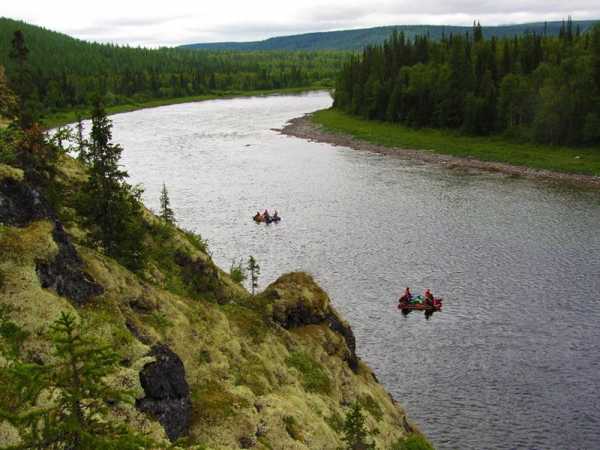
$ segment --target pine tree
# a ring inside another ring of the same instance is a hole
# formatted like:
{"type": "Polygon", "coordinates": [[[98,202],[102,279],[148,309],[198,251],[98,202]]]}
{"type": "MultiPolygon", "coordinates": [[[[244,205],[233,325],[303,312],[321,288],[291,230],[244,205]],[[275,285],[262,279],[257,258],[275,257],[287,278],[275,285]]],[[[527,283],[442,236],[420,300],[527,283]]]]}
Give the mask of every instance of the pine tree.
{"type": "Polygon", "coordinates": [[[90,230],[88,237],[91,244],[99,246],[110,256],[114,258],[132,270],[140,270],[144,264],[144,247],[143,242],[146,232],[145,224],[142,217],[141,190],[133,188],[126,183],[127,173],[119,167],[120,157],[123,149],[118,145],[111,143],[112,135],[112,123],[108,118],[101,102],[97,100],[92,116],[92,128],[87,156],[89,160],[90,170],[89,178],[83,189],[79,202],[80,210],[90,230]]]}
{"type": "Polygon", "coordinates": [[[258,280],[260,273],[260,267],[253,256],[250,256],[247,265],[247,271],[250,273],[250,277],[252,292],[253,297],[258,286],[258,280]]]}
{"type": "Polygon", "coordinates": [[[22,443],[12,448],[45,449],[138,449],[150,444],[148,440],[130,431],[127,427],[107,418],[108,404],[133,401],[131,393],[113,388],[106,382],[107,376],[115,372],[118,366],[119,356],[108,346],[101,344],[84,333],[72,315],[63,312],[50,328],[50,338],[54,348],[53,360],[43,365],[23,362],[19,359],[9,358],[9,363],[0,370],[4,383],[0,386],[3,396],[12,400],[12,404],[0,406],[0,417],[9,421],[19,430],[22,443]]]}
{"type": "Polygon", "coordinates": [[[160,199],[160,216],[163,221],[168,224],[175,224],[175,216],[173,211],[170,207],[170,201],[167,189],[165,184],[163,182],[160,199]]]}

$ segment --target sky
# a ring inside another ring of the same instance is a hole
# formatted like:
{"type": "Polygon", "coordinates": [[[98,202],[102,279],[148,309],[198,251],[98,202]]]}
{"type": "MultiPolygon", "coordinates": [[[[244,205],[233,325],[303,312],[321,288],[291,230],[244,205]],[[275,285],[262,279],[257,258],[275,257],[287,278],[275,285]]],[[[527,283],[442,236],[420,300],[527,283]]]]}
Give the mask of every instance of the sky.
{"type": "Polygon", "coordinates": [[[261,40],[269,37],[319,31],[363,28],[386,25],[427,24],[470,25],[477,19],[484,25],[512,24],[536,21],[559,20],[571,16],[576,20],[600,19],[600,0],[349,0],[160,0],[104,0],[100,1],[46,0],[22,0],[16,1],[0,0],[0,16],[18,19],[87,40],[149,47],[181,45],[186,43],[261,40]]]}

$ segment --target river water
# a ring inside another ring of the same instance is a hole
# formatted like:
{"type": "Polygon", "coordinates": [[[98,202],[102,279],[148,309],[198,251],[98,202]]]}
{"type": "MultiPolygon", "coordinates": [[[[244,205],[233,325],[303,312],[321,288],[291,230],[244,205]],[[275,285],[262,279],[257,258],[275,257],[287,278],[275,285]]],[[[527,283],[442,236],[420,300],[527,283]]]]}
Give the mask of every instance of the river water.
{"type": "Polygon", "coordinates": [[[306,95],[220,100],[150,109],[114,116],[114,140],[125,147],[123,160],[133,182],[144,183],[146,204],[157,210],[161,184],[166,183],[179,225],[196,231],[206,238],[218,264],[228,270],[232,260],[254,254],[261,267],[260,285],[264,287],[286,271],[305,270],[313,274],[354,328],[360,356],[374,369],[380,380],[439,449],[600,449],[600,193],[495,174],[467,172],[283,136],[270,129],[282,127],[287,120],[332,104],[326,92],[306,95]],[[423,313],[399,314],[395,302],[405,285],[420,290],[429,287],[445,299],[444,311],[426,320],[423,313]],[[284,220],[276,225],[257,225],[250,219],[257,209],[277,208],[284,220]]]}

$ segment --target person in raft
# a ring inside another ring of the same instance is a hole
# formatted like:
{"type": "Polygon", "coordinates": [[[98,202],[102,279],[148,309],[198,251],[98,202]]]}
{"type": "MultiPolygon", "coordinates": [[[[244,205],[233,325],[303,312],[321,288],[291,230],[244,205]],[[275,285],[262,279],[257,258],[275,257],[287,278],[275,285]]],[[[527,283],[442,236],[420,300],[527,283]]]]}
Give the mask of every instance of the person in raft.
{"type": "Polygon", "coordinates": [[[268,221],[270,219],[270,215],[267,209],[265,209],[265,211],[263,213],[263,217],[265,221],[268,221]]]}
{"type": "Polygon", "coordinates": [[[257,222],[262,220],[262,216],[260,212],[258,211],[254,217],[254,220],[257,221],[257,222]]]}
{"type": "Polygon", "coordinates": [[[433,306],[434,304],[434,299],[433,295],[430,290],[431,289],[426,289],[424,293],[424,304],[429,306],[433,306]]]}
{"type": "Polygon", "coordinates": [[[275,210],[272,218],[274,221],[278,221],[280,219],[278,213],[278,212],[279,211],[275,210]]]}
{"type": "Polygon", "coordinates": [[[409,288],[410,287],[406,287],[404,292],[402,296],[400,297],[399,302],[400,303],[409,303],[412,299],[412,295],[409,288]]]}

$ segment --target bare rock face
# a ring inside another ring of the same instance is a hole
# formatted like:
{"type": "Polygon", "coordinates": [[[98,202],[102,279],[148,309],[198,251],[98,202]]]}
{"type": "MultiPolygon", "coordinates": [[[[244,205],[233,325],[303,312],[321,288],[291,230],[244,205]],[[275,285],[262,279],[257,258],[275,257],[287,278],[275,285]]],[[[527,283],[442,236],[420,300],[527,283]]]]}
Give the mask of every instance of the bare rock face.
{"type": "Polygon", "coordinates": [[[151,348],[149,355],[155,357],[156,361],[145,365],[140,374],[140,381],[146,396],[136,401],[136,406],[140,411],[150,414],[158,420],[164,428],[169,439],[173,442],[188,432],[192,411],[189,386],[186,380],[185,369],[179,356],[162,343],[151,348]]]}
{"type": "Polygon", "coordinates": [[[284,328],[289,329],[302,326],[326,323],[331,330],[342,336],[349,350],[349,354],[346,360],[349,366],[355,373],[358,369],[358,358],[356,354],[356,344],[354,335],[349,324],[343,320],[331,305],[329,297],[316,283],[312,277],[304,273],[291,273],[282,276],[265,290],[265,295],[273,301],[273,320],[284,328]]]}
{"type": "Polygon", "coordinates": [[[40,260],[36,262],[36,272],[43,288],[48,288],[53,289],[60,295],[65,297],[80,306],[84,304],[90,299],[103,293],[104,291],[103,287],[94,281],[88,274],[83,271],[83,262],[59,221],[55,221],[55,226],[53,232],[53,237],[59,249],[58,255],[51,261],[46,261],[40,260]]]}
{"type": "Polygon", "coordinates": [[[54,214],[39,192],[28,185],[22,182],[11,179],[5,179],[0,182],[0,223],[5,225],[21,227],[26,226],[32,222],[38,220],[50,218],[54,219],[54,214]]]}

